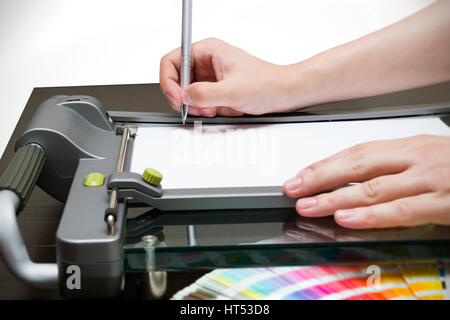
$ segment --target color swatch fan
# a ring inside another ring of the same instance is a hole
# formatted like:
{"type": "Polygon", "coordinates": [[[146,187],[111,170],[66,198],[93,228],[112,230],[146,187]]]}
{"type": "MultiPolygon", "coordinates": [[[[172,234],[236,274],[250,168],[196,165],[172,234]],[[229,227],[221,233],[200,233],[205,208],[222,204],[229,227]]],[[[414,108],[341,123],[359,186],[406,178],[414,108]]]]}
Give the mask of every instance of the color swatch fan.
{"type": "Polygon", "coordinates": [[[371,265],[323,266],[261,268],[219,269],[207,274],[188,287],[178,292],[172,299],[181,300],[209,300],[213,299],[262,300],[318,300],[322,299],[331,300],[378,300],[407,299],[411,300],[422,299],[449,299],[448,282],[448,266],[440,263],[416,264],[384,264],[380,266],[371,265]]]}

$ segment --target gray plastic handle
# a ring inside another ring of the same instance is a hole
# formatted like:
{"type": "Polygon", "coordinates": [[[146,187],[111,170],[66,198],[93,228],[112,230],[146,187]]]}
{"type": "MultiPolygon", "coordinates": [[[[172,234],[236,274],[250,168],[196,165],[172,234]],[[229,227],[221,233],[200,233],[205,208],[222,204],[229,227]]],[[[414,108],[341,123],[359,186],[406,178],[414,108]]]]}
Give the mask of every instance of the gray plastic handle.
{"type": "Polygon", "coordinates": [[[18,149],[13,159],[0,179],[0,256],[10,271],[22,282],[32,287],[46,289],[54,289],[58,288],[58,269],[56,263],[34,263],[30,258],[18,226],[16,215],[25,205],[35,185],[45,161],[45,154],[41,147],[34,145],[26,145],[18,149]]]}

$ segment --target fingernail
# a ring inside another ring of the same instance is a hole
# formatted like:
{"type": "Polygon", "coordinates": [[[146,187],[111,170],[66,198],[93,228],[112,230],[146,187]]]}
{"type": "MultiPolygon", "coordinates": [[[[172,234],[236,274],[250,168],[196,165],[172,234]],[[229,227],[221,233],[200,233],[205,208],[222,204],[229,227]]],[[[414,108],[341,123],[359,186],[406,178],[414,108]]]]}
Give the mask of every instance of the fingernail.
{"type": "Polygon", "coordinates": [[[285,188],[290,192],[296,191],[298,189],[302,186],[302,179],[299,177],[295,177],[290,179],[285,183],[285,188]]]}
{"type": "Polygon", "coordinates": [[[183,91],[182,94],[182,99],[184,104],[191,105],[193,104],[192,98],[191,97],[187,91],[183,91]]]}
{"type": "Polygon", "coordinates": [[[306,198],[302,198],[298,200],[298,208],[301,209],[307,209],[312,207],[317,204],[317,199],[314,197],[310,197],[306,198]]]}
{"type": "Polygon", "coordinates": [[[340,210],[335,213],[336,217],[341,220],[347,220],[352,219],[355,215],[355,211],[351,209],[349,210],[340,210]]]}

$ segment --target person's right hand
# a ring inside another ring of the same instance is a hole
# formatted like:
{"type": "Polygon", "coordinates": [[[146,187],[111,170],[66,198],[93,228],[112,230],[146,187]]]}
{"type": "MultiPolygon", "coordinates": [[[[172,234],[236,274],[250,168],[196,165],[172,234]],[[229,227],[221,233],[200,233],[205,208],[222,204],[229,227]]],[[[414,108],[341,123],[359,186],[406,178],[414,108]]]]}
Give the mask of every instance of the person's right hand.
{"type": "Polygon", "coordinates": [[[284,67],[268,63],[253,56],[242,50],[217,39],[206,39],[192,45],[192,60],[191,85],[182,90],[179,85],[180,81],[181,48],[173,50],[161,59],[160,72],[160,83],[163,94],[167,97],[169,103],[175,110],[179,111],[182,103],[189,105],[189,113],[193,115],[211,117],[218,115],[229,116],[239,116],[243,114],[261,114],[271,112],[282,112],[287,104],[287,97],[283,94],[285,91],[284,84],[286,77],[284,67]]]}

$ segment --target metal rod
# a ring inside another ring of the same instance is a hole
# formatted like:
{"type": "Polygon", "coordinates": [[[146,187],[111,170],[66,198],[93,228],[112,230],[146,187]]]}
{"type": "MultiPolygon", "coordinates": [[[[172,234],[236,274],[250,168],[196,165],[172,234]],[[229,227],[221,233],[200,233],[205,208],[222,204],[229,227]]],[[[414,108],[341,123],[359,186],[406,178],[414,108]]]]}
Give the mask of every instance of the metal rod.
{"type": "Polygon", "coordinates": [[[188,225],[187,228],[188,242],[189,246],[193,246],[197,245],[196,234],[196,229],[195,225],[188,225]]]}
{"type": "Polygon", "coordinates": [[[0,225],[0,257],[11,272],[22,282],[32,287],[42,289],[58,289],[58,267],[56,263],[36,263],[31,260],[17,222],[16,214],[20,201],[16,193],[9,190],[2,190],[0,193],[0,211],[2,218],[0,225]]]}
{"type": "MultiPolygon", "coordinates": [[[[124,126],[122,136],[116,168],[116,172],[120,173],[124,171],[125,160],[128,143],[130,136],[130,129],[128,126],[124,126]]],[[[114,212],[117,210],[118,196],[118,191],[116,186],[111,192],[109,206],[109,212],[114,212]]],[[[108,232],[108,234],[113,235],[115,231],[116,217],[111,213],[106,216],[106,221],[108,232]]]]}
{"type": "Polygon", "coordinates": [[[120,149],[119,148],[119,153],[118,160],[116,168],[116,172],[123,172],[125,161],[126,152],[129,138],[130,138],[130,129],[127,125],[123,127],[123,132],[120,149]]]}

